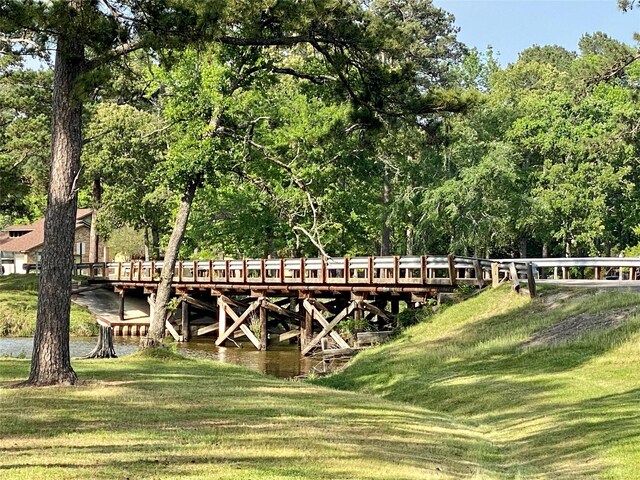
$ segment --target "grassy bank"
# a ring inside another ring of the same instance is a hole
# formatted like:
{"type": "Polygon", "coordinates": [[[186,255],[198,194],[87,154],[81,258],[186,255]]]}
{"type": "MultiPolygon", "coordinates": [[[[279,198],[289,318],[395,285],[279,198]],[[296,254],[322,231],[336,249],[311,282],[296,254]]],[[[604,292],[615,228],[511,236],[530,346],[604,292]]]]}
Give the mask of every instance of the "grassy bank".
{"type": "Polygon", "coordinates": [[[317,380],[321,385],[375,394],[386,399],[405,402],[442,413],[481,431],[493,446],[495,472],[511,477],[534,478],[638,478],[637,467],[640,463],[640,316],[640,294],[628,292],[567,291],[547,289],[541,299],[532,301],[503,289],[488,292],[456,306],[409,330],[395,342],[364,352],[344,371],[331,377],[317,380]]]}
{"type": "MultiPolygon", "coordinates": [[[[32,336],[35,332],[35,327],[37,304],[38,275],[9,275],[0,277],[0,336],[32,336]]],[[[72,335],[83,336],[90,336],[97,334],[97,326],[95,320],[86,308],[71,304],[71,319],[70,327],[72,335]]]]}
{"type": "MultiPolygon", "coordinates": [[[[238,367],[206,361],[184,360],[159,360],[134,356],[110,361],[78,361],[73,364],[86,384],[71,388],[19,389],[0,388],[0,476],[13,479],[148,478],[285,479],[374,479],[485,478],[484,464],[491,448],[483,434],[448,417],[425,409],[387,401],[374,396],[331,390],[302,383],[277,380],[238,367]]],[[[27,377],[28,361],[14,359],[0,359],[0,387],[27,377]]]]}
{"type": "Polygon", "coordinates": [[[153,478],[304,479],[555,478],[637,478],[640,446],[640,293],[546,290],[542,299],[533,301],[501,287],[454,306],[412,328],[394,342],[361,353],[343,373],[313,381],[318,385],[272,379],[242,368],[205,361],[148,358],[140,355],[114,360],[73,362],[84,384],[71,388],[21,389],[1,388],[26,378],[29,365],[25,360],[0,358],[0,475],[4,478],[153,478]]]}

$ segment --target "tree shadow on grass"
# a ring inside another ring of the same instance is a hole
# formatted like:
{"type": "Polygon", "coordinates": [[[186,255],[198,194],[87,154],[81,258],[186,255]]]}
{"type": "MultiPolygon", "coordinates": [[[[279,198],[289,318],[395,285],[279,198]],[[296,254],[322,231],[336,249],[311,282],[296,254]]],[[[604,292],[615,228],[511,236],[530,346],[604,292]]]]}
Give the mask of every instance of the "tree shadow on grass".
{"type": "MultiPolygon", "coordinates": [[[[552,310],[540,303],[522,306],[501,314],[452,326],[443,334],[429,337],[415,333],[394,345],[382,347],[359,358],[343,372],[317,383],[345,389],[370,391],[386,398],[410,403],[455,416],[462,421],[496,433],[492,435],[496,449],[496,471],[506,471],[513,475],[553,474],[568,477],[592,477],[601,474],[606,466],[600,458],[606,445],[636,437],[640,431],[640,405],[631,393],[603,401],[574,403],[569,392],[573,381],[567,374],[623,345],[640,332],[640,320],[635,318],[613,329],[594,331],[569,343],[525,348],[522,343],[540,329],[582,313],[599,309],[597,297],[586,302],[569,302],[552,310]],[[619,415],[618,402],[629,407],[624,415],[619,415]],[[516,438],[511,443],[501,438],[516,438]]],[[[640,302],[640,295],[628,294],[617,299],[618,305],[606,305],[608,309],[640,302]]]]}
{"type": "Polygon", "coordinates": [[[132,478],[204,476],[234,478],[388,478],[422,478],[442,473],[456,477],[467,477],[480,469],[476,459],[487,447],[485,440],[475,432],[461,428],[440,415],[362,395],[336,392],[299,383],[279,381],[238,369],[202,362],[180,364],[148,361],[78,364],[81,376],[117,380],[117,386],[98,381],[81,388],[5,390],[0,396],[0,468],[7,472],[28,476],[30,469],[46,468],[59,469],[63,477],[86,476],[88,471],[95,479],[126,475],[132,478]],[[237,477],[228,472],[238,471],[237,477]]]}

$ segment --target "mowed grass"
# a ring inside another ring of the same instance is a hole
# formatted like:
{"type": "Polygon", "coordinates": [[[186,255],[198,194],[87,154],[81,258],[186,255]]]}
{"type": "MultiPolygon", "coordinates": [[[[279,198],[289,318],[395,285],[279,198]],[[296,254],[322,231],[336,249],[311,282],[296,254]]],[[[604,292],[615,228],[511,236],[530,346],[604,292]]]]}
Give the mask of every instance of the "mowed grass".
{"type": "MultiPolygon", "coordinates": [[[[36,316],[38,299],[38,275],[14,275],[0,276],[0,336],[26,337],[35,335],[36,316]]],[[[72,303],[71,307],[70,328],[72,335],[83,336],[89,336],[96,335],[98,330],[96,322],[90,312],[85,308],[72,303]]]]}
{"type": "Polygon", "coordinates": [[[390,343],[361,353],[343,372],[306,383],[278,380],[238,367],[207,361],[188,360],[168,354],[161,358],[138,355],[115,360],[73,362],[83,384],[69,388],[8,388],[28,375],[28,360],[0,359],[0,478],[133,478],[323,479],[536,478],[639,478],[640,452],[640,293],[543,289],[543,298],[532,300],[512,293],[505,287],[478,295],[429,318],[390,343]],[[579,316],[586,325],[590,317],[621,317],[608,328],[586,330],[571,340],[532,346],[526,344],[548,328],[579,316]]]}
{"type": "Polygon", "coordinates": [[[362,353],[342,372],[315,382],[326,386],[375,394],[389,400],[404,402],[451,416],[461,423],[477,428],[493,444],[495,456],[484,467],[494,475],[512,478],[640,478],[640,319],[634,310],[640,303],[640,293],[627,292],[544,289],[542,299],[531,300],[502,288],[482,294],[455,306],[410,329],[396,341],[362,353]],[[536,346],[523,345],[537,332],[578,315],[602,315],[627,309],[625,322],[611,328],[586,331],[573,340],[536,346]]]}
{"type": "MultiPolygon", "coordinates": [[[[205,478],[228,479],[382,479],[489,478],[494,476],[481,466],[493,449],[481,432],[423,408],[385,400],[370,395],[337,391],[300,382],[279,380],[238,367],[207,361],[147,358],[139,355],[113,360],[75,361],[74,366],[85,384],[68,388],[0,388],[0,477],[4,479],[76,479],[205,478]]],[[[26,378],[29,364],[26,360],[0,359],[0,387],[26,378]]]]}

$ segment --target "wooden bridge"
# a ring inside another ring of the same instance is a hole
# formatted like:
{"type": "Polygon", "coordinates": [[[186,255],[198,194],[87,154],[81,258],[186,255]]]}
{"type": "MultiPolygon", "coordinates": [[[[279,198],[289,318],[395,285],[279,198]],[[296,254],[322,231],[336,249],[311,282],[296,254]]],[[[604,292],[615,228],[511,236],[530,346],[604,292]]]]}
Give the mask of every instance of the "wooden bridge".
{"type": "MultiPolygon", "coordinates": [[[[217,346],[245,337],[258,349],[266,349],[269,342],[298,341],[303,354],[308,354],[325,339],[341,348],[349,348],[348,344],[335,327],[349,317],[358,322],[366,322],[371,330],[382,330],[391,326],[403,303],[404,309],[417,309],[444,292],[450,292],[462,285],[469,285],[479,288],[497,282],[510,272],[532,273],[532,264],[495,262],[476,258],[453,256],[394,256],[386,257],[308,258],[177,261],[173,283],[176,299],[166,320],[167,331],[178,341],[188,341],[192,335],[215,334],[217,346]],[[193,310],[210,315],[206,324],[197,326],[191,320],[193,310]]],[[[116,334],[146,334],[146,323],[135,324],[124,320],[124,299],[126,294],[135,292],[147,294],[152,305],[163,261],[133,261],[122,263],[76,264],[77,274],[85,275],[94,283],[103,283],[112,287],[120,294],[121,323],[113,326],[116,334]]]]}
{"type": "MultiPolygon", "coordinates": [[[[464,284],[480,288],[509,278],[517,289],[522,279],[527,280],[530,293],[535,294],[535,281],[584,282],[607,285],[612,279],[638,281],[640,269],[640,258],[607,257],[585,258],[483,259],[451,256],[419,256],[210,260],[181,261],[176,263],[173,284],[175,299],[166,321],[166,330],[178,341],[187,341],[193,336],[216,335],[216,345],[224,345],[244,336],[258,349],[266,349],[269,342],[296,341],[306,355],[323,343],[330,342],[340,348],[349,348],[348,344],[336,327],[348,318],[366,323],[369,329],[376,331],[388,328],[403,306],[410,310],[421,307],[442,293],[450,292],[464,284]]],[[[92,283],[100,283],[115,289],[120,295],[120,322],[111,322],[115,335],[145,335],[150,321],[124,320],[124,302],[126,293],[145,294],[152,306],[163,261],[132,261],[117,263],[75,264],[75,274],[87,276],[92,283]]],[[[37,270],[38,265],[28,265],[27,270],[37,270]]]]}

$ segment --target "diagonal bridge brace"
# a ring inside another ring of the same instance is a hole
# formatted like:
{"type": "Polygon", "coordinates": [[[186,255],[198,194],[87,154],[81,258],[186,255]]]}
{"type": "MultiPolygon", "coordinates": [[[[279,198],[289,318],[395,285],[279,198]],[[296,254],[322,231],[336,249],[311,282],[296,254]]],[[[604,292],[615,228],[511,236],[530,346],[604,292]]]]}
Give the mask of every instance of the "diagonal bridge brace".
{"type": "Polygon", "coordinates": [[[254,345],[259,350],[266,349],[266,345],[263,346],[262,344],[246,324],[246,322],[254,311],[260,307],[263,301],[262,297],[249,304],[248,308],[239,316],[236,313],[231,306],[238,303],[223,295],[218,298],[218,303],[220,319],[219,324],[219,336],[216,342],[217,347],[221,345],[232,335],[235,330],[240,329],[254,345]],[[226,323],[226,314],[234,321],[232,325],[225,329],[226,323]]]}
{"type": "Polygon", "coordinates": [[[323,315],[330,312],[323,304],[313,299],[306,298],[303,302],[303,307],[311,316],[312,320],[316,320],[323,328],[302,350],[302,355],[307,355],[322,339],[328,335],[332,337],[341,348],[350,348],[349,344],[334,330],[338,323],[352,313],[358,306],[359,301],[351,301],[349,305],[332,318],[327,318],[323,315]]]}

